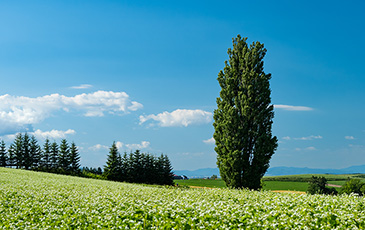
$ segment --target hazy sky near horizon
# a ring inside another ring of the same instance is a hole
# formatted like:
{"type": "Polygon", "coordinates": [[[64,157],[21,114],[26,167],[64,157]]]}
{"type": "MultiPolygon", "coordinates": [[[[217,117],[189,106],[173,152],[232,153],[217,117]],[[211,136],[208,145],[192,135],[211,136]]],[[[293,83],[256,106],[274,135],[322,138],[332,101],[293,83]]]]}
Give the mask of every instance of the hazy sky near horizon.
{"type": "Polygon", "coordinates": [[[273,133],[279,140],[279,146],[271,161],[271,166],[287,166],[319,168],[341,168],[365,163],[365,76],[364,69],[365,13],[365,2],[359,1],[224,1],[40,1],[0,1],[0,138],[10,143],[16,132],[27,132],[35,135],[41,144],[48,138],[59,141],[62,137],[79,145],[82,166],[103,167],[111,144],[116,141],[120,152],[129,152],[137,149],[158,155],[167,153],[175,170],[216,167],[216,154],[214,150],[212,118],[220,88],[216,79],[219,72],[228,58],[227,49],[232,47],[232,38],[239,34],[248,38],[248,42],[261,41],[268,50],[265,59],[265,72],[271,73],[272,102],[275,106],[273,133]]]}

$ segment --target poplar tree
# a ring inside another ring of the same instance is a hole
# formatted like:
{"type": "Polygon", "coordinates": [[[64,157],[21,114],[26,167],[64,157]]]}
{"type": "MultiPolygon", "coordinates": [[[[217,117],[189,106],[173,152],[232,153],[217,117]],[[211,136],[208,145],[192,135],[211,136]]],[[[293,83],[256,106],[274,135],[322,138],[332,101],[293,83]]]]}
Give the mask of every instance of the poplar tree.
{"type": "Polygon", "coordinates": [[[271,103],[271,93],[269,80],[271,79],[271,74],[264,73],[264,64],[263,60],[267,50],[263,47],[265,46],[259,42],[253,42],[250,46],[246,42],[247,38],[241,38],[240,34],[233,41],[233,49],[228,48],[229,62],[225,61],[225,68],[219,72],[217,79],[221,88],[220,95],[217,99],[217,108],[214,112],[214,124],[215,131],[213,136],[216,142],[217,164],[222,178],[228,187],[235,188],[240,188],[259,189],[261,186],[261,179],[269,167],[269,162],[277,147],[277,138],[272,136],[272,126],[274,114],[274,109],[271,103]]]}

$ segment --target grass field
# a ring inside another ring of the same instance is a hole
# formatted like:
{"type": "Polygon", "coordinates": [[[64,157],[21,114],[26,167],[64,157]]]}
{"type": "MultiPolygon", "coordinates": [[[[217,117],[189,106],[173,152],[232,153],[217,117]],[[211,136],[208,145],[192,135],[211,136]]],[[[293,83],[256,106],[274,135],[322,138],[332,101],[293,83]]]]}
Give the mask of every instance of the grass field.
{"type": "Polygon", "coordinates": [[[123,183],[20,170],[0,168],[0,229],[365,229],[364,201],[363,197],[343,195],[339,196],[310,195],[273,193],[268,191],[255,191],[220,189],[189,189],[173,187],[151,186],[123,183]]]}
{"type": "MultiPolygon", "coordinates": [[[[341,186],[345,184],[348,178],[354,178],[359,179],[365,182],[364,174],[344,174],[340,175],[326,174],[304,174],[302,175],[273,176],[266,177],[262,178],[264,183],[263,190],[280,190],[299,191],[306,192],[308,187],[308,180],[313,176],[324,177],[328,180],[328,184],[339,185],[341,186]]],[[[212,188],[226,188],[224,181],[220,179],[213,180],[207,179],[190,179],[188,180],[175,180],[175,184],[187,186],[205,187],[212,188]]],[[[339,191],[341,188],[335,188],[339,191]]]]}

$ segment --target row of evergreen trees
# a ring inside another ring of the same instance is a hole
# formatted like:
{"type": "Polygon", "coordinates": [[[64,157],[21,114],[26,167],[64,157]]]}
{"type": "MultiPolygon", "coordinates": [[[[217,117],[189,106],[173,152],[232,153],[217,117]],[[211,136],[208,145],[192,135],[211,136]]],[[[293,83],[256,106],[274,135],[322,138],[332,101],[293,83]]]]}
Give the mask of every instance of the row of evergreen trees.
{"type": "Polygon", "coordinates": [[[169,158],[165,155],[161,154],[161,156],[157,157],[150,154],[142,153],[138,150],[129,154],[125,153],[122,157],[117,148],[114,141],[110,150],[104,170],[104,174],[107,179],[117,181],[121,181],[133,183],[159,184],[162,185],[173,185],[173,178],[172,167],[169,158]]]}
{"type": "Polygon", "coordinates": [[[7,150],[6,145],[2,139],[0,143],[0,166],[4,167],[8,167],[49,172],[57,173],[70,174],[76,175],[80,173],[80,156],[77,147],[73,141],[70,146],[66,139],[62,139],[59,146],[55,141],[52,144],[49,139],[46,139],[42,149],[34,135],[30,136],[26,133],[24,134],[18,133],[14,141],[7,150]]]}

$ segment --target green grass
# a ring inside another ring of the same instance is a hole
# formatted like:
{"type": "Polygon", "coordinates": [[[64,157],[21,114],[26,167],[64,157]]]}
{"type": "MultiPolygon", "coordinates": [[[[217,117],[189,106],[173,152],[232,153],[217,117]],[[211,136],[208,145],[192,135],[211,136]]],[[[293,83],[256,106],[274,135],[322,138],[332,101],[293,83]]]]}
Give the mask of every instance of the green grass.
{"type": "MultiPolygon", "coordinates": [[[[263,190],[283,190],[298,191],[302,191],[306,192],[308,187],[308,182],[312,176],[323,177],[327,179],[329,184],[340,185],[344,185],[348,178],[354,178],[359,179],[363,182],[365,182],[365,178],[364,174],[344,174],[340,175],[330,174],[305,174],[301,175],[296,175],[276,176],[272,176],[264,177],[263,180],[264,183],[263,190]]],[[[225,182],[221,179],[212,180],[208,179],[190,179],[188,180],[175,180],[175,184],[186,186],[192,186],[214,188],[226,188],[225,182]]],[[[340,188],[336,188],[337,191],[340,191],[340,188]]]]}
{"type": "Polygon", "coordinates": [[[150,186],[74,177],[21,170],[0,168],[0,229],[365,229],[364,201],[363,197],[343,195],[339,196],[310,195],[273,193],[274,192],[225,189],[181,189],[176,187],[150,186]]]}

